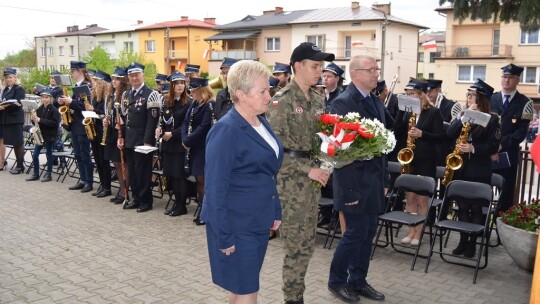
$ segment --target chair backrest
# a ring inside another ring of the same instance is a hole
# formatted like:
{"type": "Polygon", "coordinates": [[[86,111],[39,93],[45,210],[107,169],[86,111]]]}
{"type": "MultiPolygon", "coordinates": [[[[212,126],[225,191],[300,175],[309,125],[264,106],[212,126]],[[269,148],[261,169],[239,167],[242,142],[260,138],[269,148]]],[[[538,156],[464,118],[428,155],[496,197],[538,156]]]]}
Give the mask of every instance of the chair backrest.
{"type": "Polygon", "coordinates": [[[435,181],[433,178],[425,176],[406,174],[402,174],[396,178],[396,180],[394,184],[394,188],[399,189],[405,191],[410,191],[419,193],[425,193],[429,196],[432,197],[435,191],[436,186],[435,181]]]}
{"type": "Polygon", "coordinates": [[[504,183],[504,177],[499,174],[495,173],[493,173],[491,177],[491,185],[496,188],[497,188],[498,191],[501,191],[503,187],[504,183]]]}
{"type": "Polygon", "coordinates": [[[475,182],[458,180],[454,180],[447,185],[444,199],[442,204],[446,204],[452,200],[466,199],[468,203],[473,204],[488,205],[493,199],[493,193],[492,186],[484,183],[475,182]]]}
{"type": "Polygon", "coordinates": [[[387,168],[388,172],[392,174],[393,173],[400,173],[401,171],[401,166],[399,162],[397,162],[389,161],[388,164],[387,168]]]}

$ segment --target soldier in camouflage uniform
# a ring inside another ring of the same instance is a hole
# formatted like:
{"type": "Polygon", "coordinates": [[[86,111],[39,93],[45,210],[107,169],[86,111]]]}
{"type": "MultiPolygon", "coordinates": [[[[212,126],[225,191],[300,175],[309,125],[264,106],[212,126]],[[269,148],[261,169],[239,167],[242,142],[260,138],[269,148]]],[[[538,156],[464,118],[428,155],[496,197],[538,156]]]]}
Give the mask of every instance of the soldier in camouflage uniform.
{"type": "Polygon", "coordinates": [[[295,77],[291,82],[273,97],[272,105],[268,113],[268,121],[283,144],[285,157],[280,171],[278,175],[278,188],[282,205],[282,225],[281,232],[284,242],[285,255],[283,269],[283,290],[286,304],[294,304],[303,303],[303,293],[305,289],[304,279],[310,259],[314,251],[315,235],[320,189],[312,184],[313,180],[325,185],[331,173],[319,168],[312,156],[314,149],[314,138],[316,131],[316,117],[324,112],[324,98],[316,93],[311,87],[316,84],[322,72],[323,60],[328,61],[334,60],[334,55],[322,52],[317,46],[311,43],[304,42],[295,48],[291,56],[291,63],[295,77]]]}

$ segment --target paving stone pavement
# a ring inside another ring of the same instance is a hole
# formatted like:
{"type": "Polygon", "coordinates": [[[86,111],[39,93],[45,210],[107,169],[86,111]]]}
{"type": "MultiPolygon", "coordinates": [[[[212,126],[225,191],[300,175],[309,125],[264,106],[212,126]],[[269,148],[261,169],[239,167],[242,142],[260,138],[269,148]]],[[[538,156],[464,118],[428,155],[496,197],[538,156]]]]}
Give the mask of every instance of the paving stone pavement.
{"type": "MultiPolygon", "coordinates": [[[[26,174],[12,175],[3,170],[0,174],[0,303],[201,303],[206,304],[227,303],[227,293],[211,283],[204,227],[195,226],[191,219],[195,206],[189,205],[190,215],[172,218],[162,214],[167,200],[155,199],[154,210],[140,214],[108,202],[108,198],[100,199],[66,189],[75,182],[68,178],[65,183],[25,182],[26,174]]],[[[449,264],[434,255],[428,274],[424,273],[425,259],[419,259],[414,271],[409,270],[412,256],[396,253],[388,248],[378,248],[371,263],[368,280],[374,287],[387,295],[385,303],[528,303],[532,275],[518,268],[500,245],[489,250],[489,266],[479,272],[477,284],[472,285],[473,269],[449,264]]],[[[305,302],[311,304],[342,303],[326,289],[330,262],[334,251],[321,248],[325,237],[319,236],[307,276],[305,302]]],[[[282,245],[278,238],[270,242],[261,276],[259,303],[283,303],[281,289],[282,245]]],[[[448,248],[453,248],[457,234],[453,234],[448,248]]],[[[361,303],[376,303],[363,298],[361,303]]],[[[421,251],[426,251],[425,243],[421,251]]]]}

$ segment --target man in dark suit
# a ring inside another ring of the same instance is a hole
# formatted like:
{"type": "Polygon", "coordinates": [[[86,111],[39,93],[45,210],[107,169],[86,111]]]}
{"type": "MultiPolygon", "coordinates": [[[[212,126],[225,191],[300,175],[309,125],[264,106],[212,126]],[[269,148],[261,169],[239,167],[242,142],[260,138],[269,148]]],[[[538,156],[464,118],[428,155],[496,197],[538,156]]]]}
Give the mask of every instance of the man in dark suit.
{"type": "MultiPolygon", "coordinates": [[[[501,115],[501,140],[498,152],[507,152],[510,163],[510,167],[494,170],[494,172],[502,175],[505,180],[501,195],[498,202],[498,211],[507,211],[514,203],[514,195],[519,157],[520,144],[526,137],[529,123],[533,115],[533,103],[529,98],[517,91],[517,88],[523,68],[513,64],[509,64],[501,68],[503,73],[501,77],[501,91],[493,94],[490,101],[491,105],[491,111],[501,115]]],[[[494,154],[491,160],[499,162],[498,154],[494,154]]]]}
{"type": "Polygon", "coordinates": [[[131,187],[133,200],[124,206],[124,209],[137,209],[137,212],[145,212],[153,209],[153,198],[151,189],[152,185],[152,167],[153,153],[142,153],[134,151],[136,146],[155,146],[155,131],[158,121],[158,114],[161,107],[161,98],[158,92],[145,85],[144,80],[144,66],[138,63],[132,63],[127,69],[127,73],[131,87],[132,88],[124,93],[122,105],[122,110],[126,115],[126,119],[122,133],[126,137],[118,139],[118,146],[120,149],[124,148],[128,170],[130,174],[129,182],[131,187]]]}
{"type": "MultiPolygon", "coordinates": [[[[360,295],[373,300],[384,300],[384,295],[376,290],[367,283],[366,278],[368,271],[373,238],[376,232],[378,220],[378,215],[384,211],[384,159],[380,157],[375,157],[370,160],[359,160],[349,165],[334,171],[334,208],[343,212],[346,224],[346,230],[335,251],[330,270],[328,288],[341,299],[348,302],[358,301],[360,295]]],[[[379,120],[385,124],[384,107],[371,92],[377,85],[379,70],[375,59],[369,56],[361,55],[352,58],[349,65],[351,81],[346,90],[337,97],[330,109],[330,113],[345,115],[350,112],[357,112],[362,117],[379,120]]]]}

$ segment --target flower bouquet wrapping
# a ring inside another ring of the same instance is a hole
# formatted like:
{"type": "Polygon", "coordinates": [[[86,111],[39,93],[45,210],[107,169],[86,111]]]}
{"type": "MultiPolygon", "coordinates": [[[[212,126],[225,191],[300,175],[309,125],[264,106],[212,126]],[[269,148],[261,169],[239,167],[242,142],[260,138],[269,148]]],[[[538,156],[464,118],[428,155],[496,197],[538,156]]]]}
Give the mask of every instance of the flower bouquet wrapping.
{"type": "Polygon", "coordinates": [[[319,123],[317,136],[320,141],[319,150],[316,154],[321,163],[320,168],[324,169],[331,173],[333,172],[334,168],[341,168],[357,160],[367,160],[389,153],[395,148],[396,140],[393,132],[387,129],[379,120],[375,119],[361,118],[359,113],[351,112],[344,116],[332,114],[321,114],[319,123]]]}

